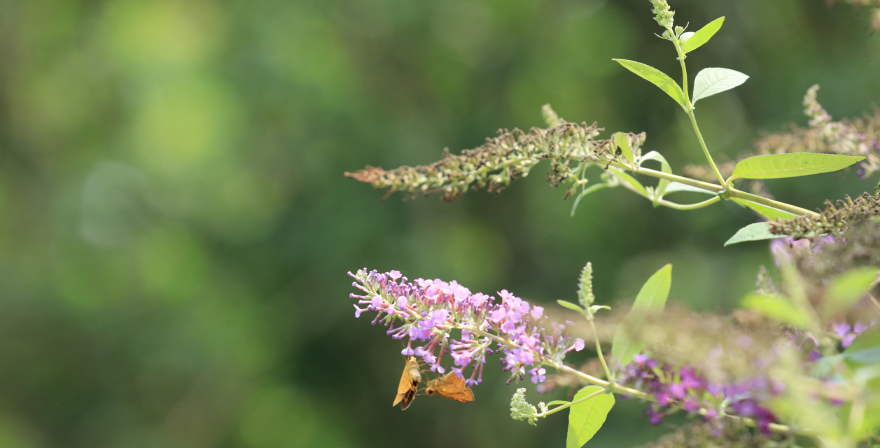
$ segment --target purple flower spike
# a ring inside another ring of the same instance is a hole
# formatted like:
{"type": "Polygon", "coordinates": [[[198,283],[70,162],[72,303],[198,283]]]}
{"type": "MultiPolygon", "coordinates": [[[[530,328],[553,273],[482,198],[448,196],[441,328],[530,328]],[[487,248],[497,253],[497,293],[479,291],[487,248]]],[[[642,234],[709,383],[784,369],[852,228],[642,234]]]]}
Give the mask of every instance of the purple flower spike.
{"type": "Polygon", "coordinates": [[[499,299],[482,293],[475,293],[454,281],[448,283],[438,279],[416,279],[410,283],[399,271],[384,272],[360,270],[356,274],[348,273],[357,281],[352,285],[361,292],[350,296],[358,301],[355,306],[357,318],[364,311],[378,312],[372,323],[389,327],[387,333],[396,339],[408,338],[407,347],[401,352],[408,356],[419,356],[429,365],[432,371],[446,372],[441,363],[444,354],[451,355],[455,373],[465,377],[465,370],[473,366],[467,384],[472,386],[481,382],[483,366],[488,355],[499,353],[504,368],[512,373],[512,379],[525,377],[527,367],[534,383],[544,381],[546,370],[542,368],[546,363],[563,361],[565,352],[573,349],[580,350],[585,346],[583,340],[568,337],[566,325],[543,326],[539,324],[545,320],[543,307],[535,306],[505,290],[498,292],[499,299]],[[461,330],[461,336],[457,339],[452,332],[461,330]],[[412,341],[422,341],[417,347],[412,348],[412,341]]]}
{"type": "Polygon", "coordinates": [[[541,383],[545,380],[545,376],[546,370],[543,368],[534,368],[529,371],[531,377],[531,381],[535,384],[541,383]]]}
{"type": "Polygon", "coordinates": [[[716,404],[723,401],[729,405],[726,412],[755,420],[761,430],[776,422],[776,417],[767,409],[763,407],[760,401],[779,394],[782,390],[778,385],[762,377],[758,377],[732,384],[712,384],[693,367],[686,366],[676,370],[669,366],[660,364],[646,355],[638,354],[633,358],[633,362],[624,367],[624,373],[618,379],[621,384],[632,384],[636,387],[652,394],[656,402],[646,413],[650,415],[651,423],[656,425],[670,412],[663,409],[682,409],[690,413],[703,412],[703,418],[720,429],[722,425],[716,404]]]}

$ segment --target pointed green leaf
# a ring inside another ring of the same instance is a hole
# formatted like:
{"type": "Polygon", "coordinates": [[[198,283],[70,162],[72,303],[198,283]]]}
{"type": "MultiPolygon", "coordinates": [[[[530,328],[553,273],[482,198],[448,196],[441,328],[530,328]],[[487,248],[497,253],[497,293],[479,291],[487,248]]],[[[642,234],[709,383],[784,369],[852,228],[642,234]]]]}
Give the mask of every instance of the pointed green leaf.
{"type": "Polygon", "coordinates": [[[683,92],[681,88],[672,78],[660,71],[648,65],[633,61],[621,59],[612,59],[632,72],[654,84],[670,96],[686,111],[689,109],[683,92]]]}
{"type": "Polygon", "coordinates": [[[724,91],[732,89],[742,84],[748,79],[747,75],[734,70],[723,68],[707,68],[700,71],[697,75],[694,82],[693,96],[692,100],[694,104],[700,99],[708,97],[724,91]]]}
{"type": "Polygon", "coordinates": [[[789,300],[783,297],[752,293],[744,297],[741,302],[743,307],[757,312],[767,317],[782,323],[789,324],[802,329],[806,329],[811,328],[811,319],[806,313],[789,300]]]}
{"type": "Polygon", "coordinates": [[[616,358],[622,366],[631,362],[633,357],[643,349],[648,342],[637,334],[640,327],[648,317],[662,313],[671,285],[671,276],[672,264],[667,264],[650,277],[642,287],[637,296],[632,308],[615,332],[612,344],[612,356],[616,358]]]}
{"type": "Polygon", "coordinates": [[[698,48],[707,42],[721,27],[725,17],[721,17],[706,25],[696,32],[685,41],[683,52],[686,54],[698,48]]]}
{"type": "Polygon", "coordinates": [[[838,276],[828,283],[826,290],[825,299],[822,303],[822,311],[824,316],[829,317],[833,317],[838,314],[847,310],[862,299],[866,297],[872,285],[878,278],[878,267],[863,267],[850,270],[838,276]]]}
{"type": "Polygon", "coordinates": [[[857,337],[847,349],[842,354],[850,368],[855,368],[863,364],[872,364],[880,362],[880,326],[875,325],[857,337]]]}
{"type": "Polygon", "coordinates": [[[583,311],[585,310],[576,304],[563,300],[557,300],[558,304],[566,308],[582,313],[585,312],[583,311]]]}
{"type": "Polygon", "coordinates": [[[613,394],[602,393],[604,389],[597,386],[588,386],[576,393],[572,402],[582,399],[591,395],[594,395],[582,402],[572,405],[570,409],[566,448],[580,448],[595,435],[604,423],[608,414],[615,403],[613,394]]]}
{"type": "Polygon", "coordinates": [[[629,145],[626,133],[618,132],[613,135],[613,140],[616,146],[620,149],[622,154],[630,164],[632,167],[634,162],[631,146],[629,145]]]}
{"type": "Polygon", "coordinates": [[[711,195],[717,195],[712,191],[697,187],[681,183],[675,181],[671,181],[667,186],[665,193],[668,195],[675,192],[690,192],[701,193],[711,195]]]}
{"type": "Polygon", "coordinates": [[[766,222],[761,222],[748,225],[738,230],[729,240],[724,243],[724,247],[734,244],[747,241],[754,241],[779,238],[783,237],[785,235],[777,235],[770,233],[769,228],[766,222]]]}
{"type": "Polygon", "coordinates": [[[761,179],[769,179],[795,177],[836,171],[847,167],[864,159],[864,157],[813,153],[791,153],[787,154],[776,154],[750,157],[738,162],[729,180],[738,178],[761,179]]]}
{"type": "MultiPolygon", "coordinates": [[[[655,151],[652,151],[643,156],[642,160],[654,160],[660,162],[661,166],[661,171],[668,174],[671,174],[671,168],[663,156],[659,153],[655,151]]],[[[666,179],[660,179],[655,190],[653,206],[655,207],[659,206],[659,201],[665,194],[670,181],[666,179]]]]}
{"type": "Polygon", "coordinates": [[[606,183],[600,183],[598,184],[594,184],[587,188],[582,190],[575,199],[571,211],[571,216],[573,217],[581,199],[586,196],[592,193],[601,189],[607,188],[611,186],[606,183]]]}
{"type": "Polygon", "coordinates": [[[623,181],[633,187],[634,190],[640,193],[644,196],[649,196],[644,186],[637,180],[624,171],[613,166],[609,166],[607,171],[611,173],[615,176],[620,180],[623,181]]]}
{"type": "Polygon", "coordinates": [[[732,201],[742,206],[750,208],[766,218],[771,219],[779,218],[788,219],[798,217],[798,215],[789,212],[753,202],[746,200],[737,198],[733,198],[732,201]]]}
{"type": "Polygon", "coordinates": [[[600,305],[591,305],[589,309],[592,314],[594,314],[598,311],[603,309],[608,310],[612,309],[608,306],[600,305]]]}

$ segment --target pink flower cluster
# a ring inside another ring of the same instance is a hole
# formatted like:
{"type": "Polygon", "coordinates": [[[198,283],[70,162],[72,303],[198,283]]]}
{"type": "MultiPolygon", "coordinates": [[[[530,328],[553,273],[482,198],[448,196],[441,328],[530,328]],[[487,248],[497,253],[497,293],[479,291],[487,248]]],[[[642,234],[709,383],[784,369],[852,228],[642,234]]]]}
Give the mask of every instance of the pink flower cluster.
{"type": "Polygon", "coordinates": [[[584,340],[567,337],[565,325],[550,324],[548,328],[540,323],[547,320],[542,307],[534,306],[505,290],[498,292],[500,303],[492,296],[473,292],[454,281],[417,279],[411,283],[397,271],[381,273],[364,269],[350,276],[356,280],[352,285],[363,293],[350,295],[359,302],[354,305],[356,318],[366,311],[377,311],[373,324],[380,322],[388,328],[387,333],[396,339],[408,339],[402,354],[421,357],[433,370],[442,373],[446,370],[441,364],[443,356],[448,354],[453,360],[452,371],[464,379],[464,370],[473,365],[473,369],[466,383],[471,387],[481,382],[482,369],[486,362],[486,356],[497,352],[503,355],[501,361],[505,369],[511,372],[511,380],[529,374],[533,383],[543,382],[546,371],[543,365],[560,365],[567,351],[584,349],[584,340]],[[454,338],[452,330],[460,330],[460,337],[454,338]]]}

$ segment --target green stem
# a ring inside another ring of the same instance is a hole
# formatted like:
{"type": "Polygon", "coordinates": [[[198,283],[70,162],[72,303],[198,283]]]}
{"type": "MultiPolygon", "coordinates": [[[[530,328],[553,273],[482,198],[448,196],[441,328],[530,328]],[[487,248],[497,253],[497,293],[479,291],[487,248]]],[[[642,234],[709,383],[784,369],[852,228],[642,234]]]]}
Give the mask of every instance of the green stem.
{"type": "Polygon", "coordinates": [[[565,409],[570,407],[574,405],[585,401],[594,397],[607,391],[605,389],[601,389],[587,396],[577,400],[559,406],[550,410],[543,412],[535,414],[535,417],[542,418],[565,409]]]}
{"type": "Polygon", "coordinates": [[[727,191],[727,195],[732,198],[738,198],[786,211],[801,216],[819,216],[819,214],[815,212],[795,206],[766,198],[756,195],[737,190],[731,186],[727,191]]]}
{"type": "Polygon", "coordinates": [[[702,136],[697,123],[694,112],[694,107],[689,98],[688,79],[685,61],[685,55],[677,38],[672,40],[675,47],[682,70],[682,77],[683,93],[685,97],[687,108],[686,112],[689,117],[704,154],[722,186],[727,187],[727,184],[714,162],[702,136]]]}
{"type": "MultiPolygon", "coordinates": [[[[641,167],[634,169],[628,165],[615,161],[611,161],[608,165],[631,171],[634,173],[677,182],[711,191],[720,194],[725,192],[724,188],[716,184],[709,183],[685,177],[641,167]]],[[[818,213],[799,207],[741,191],[731,187],[726,190],[726,195],[730,198],[738,198],[761,204],[801,216],[818,216],[818,213]]],[[[686,210],[703,207],[717,201],[706,204],[708,202],[686,205],[677,204],[661,200],[661,204],[675,208],[686,210]]]]}
{"type": "Polygon", "coordinates": [[[720,201],[722,197],[718,196],[713,197],[713,198],[700,202],[692,204],[680,204],[669,201],[662,199],[658,200],[658,204],[671,208],[679,210],[693,210],[705,207],[720,201]]]}
{"type": "MultiPolygon", "coordinates": [[[[726,185],[723,177],[718,169],[711,156],[699,129],[694,113],[693,108],[687,112],[690,119],[695,132],[698,138],[699,142],[708,161],[714,172],[722,185],[726,185]]],[[[687,96],[687,93],[684,94],[687,96]]]]}
{"type": "Polygon", "coordinates": [[[612,391],[620,394],[624,394],[645,400],[653,402],[657,400],[651,395],[638,390],[616,384],[612,386],[610,382],[602,380],[563,364],[560,364],[553,361],[549,361],[548,364],[557,370],[574,376],[583,380],[588,383],[605,388],[612,387],[612,391]]]}
{"type": "Polygon", "coordinates": [[[616,161],[611,161],[609,165],[630,171],[637,174],[641,174],[657,178],[669,180],[696,187],[705,189],[716,193],[720,193],[724,191],[724,188],[716,184],[709,183],[685,177],[651,169],[642,167],[634,169],[630,166],[616,161]]]}
{"type": "Polygon", "coordinates": [[[607,378],[612,382],[614,382],[614,378],[609,369],[607,365],[602,351],[601,346],[596,328],[591,316],[588,320],[594,334],[594,338],[596,346],[597,353],[602,365],[605,372],[607,378]]]}

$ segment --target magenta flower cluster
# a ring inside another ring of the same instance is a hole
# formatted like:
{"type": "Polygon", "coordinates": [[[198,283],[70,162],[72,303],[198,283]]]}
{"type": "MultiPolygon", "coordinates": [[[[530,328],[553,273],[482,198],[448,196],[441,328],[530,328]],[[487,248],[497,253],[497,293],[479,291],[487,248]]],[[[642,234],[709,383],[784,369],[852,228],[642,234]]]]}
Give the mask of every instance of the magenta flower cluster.
{"type": "Polygon", "coordinates": [[[356,280],[352,285],[363,293],[350,295],[357,300],[355,317],[359,317],[364,311],[377,312],[372,324],[381,323],[388,327],[387,333],[396,339],[408,339],[402,354],[421,357],[433,371],[444,373],[445,369],[440,363],[447,353],[453,360],[452,372],[465,379],[469,387],[480,383],[487,354],[500,353],[504,369],[512,373],[511,379],[530,375],[532,383],[544,382],[546,371],[544,365],[560,365],[567,351],[584,349],[584,340],[567,337],[565,325],[543,325],[547,318],[542,307],[534,306],[505,290],[498,292],[500,303],[495,297],[480,293],[475,293],[454,281],[417,279],[410,283],[398,270],[385,273],[362,270],[349,275],[356,280]],[[464,370],[474,365],[470,377],[465,378],[464,370]],[[460,329],[460,338],[455,338],[451,332],[460,329]]]}
{"type": "Polygon", "coordinates": [[[782,390],[782,386],[767,379],[758,377],[729,384],[719,384],[711,382],[695,368],[687,366],[677,369],[661,364],[645,355],[640,354],[635,356],[633,362],[625,366],[623,375],[618,379],[622,384],[629,384],[638,389],[651,393],[657,399],[646,412],[649,416],[652,424],[657,425],[668,415],[680,409],[690,413],[701,413],[707,422],[719,431],[724,427],[723,413],[728,413],[754,420],[761,431],[765,434],[770,435],[769,424],[778,422],[775,415],[760,404],[771,397],[779,394],[782,390]]]}

